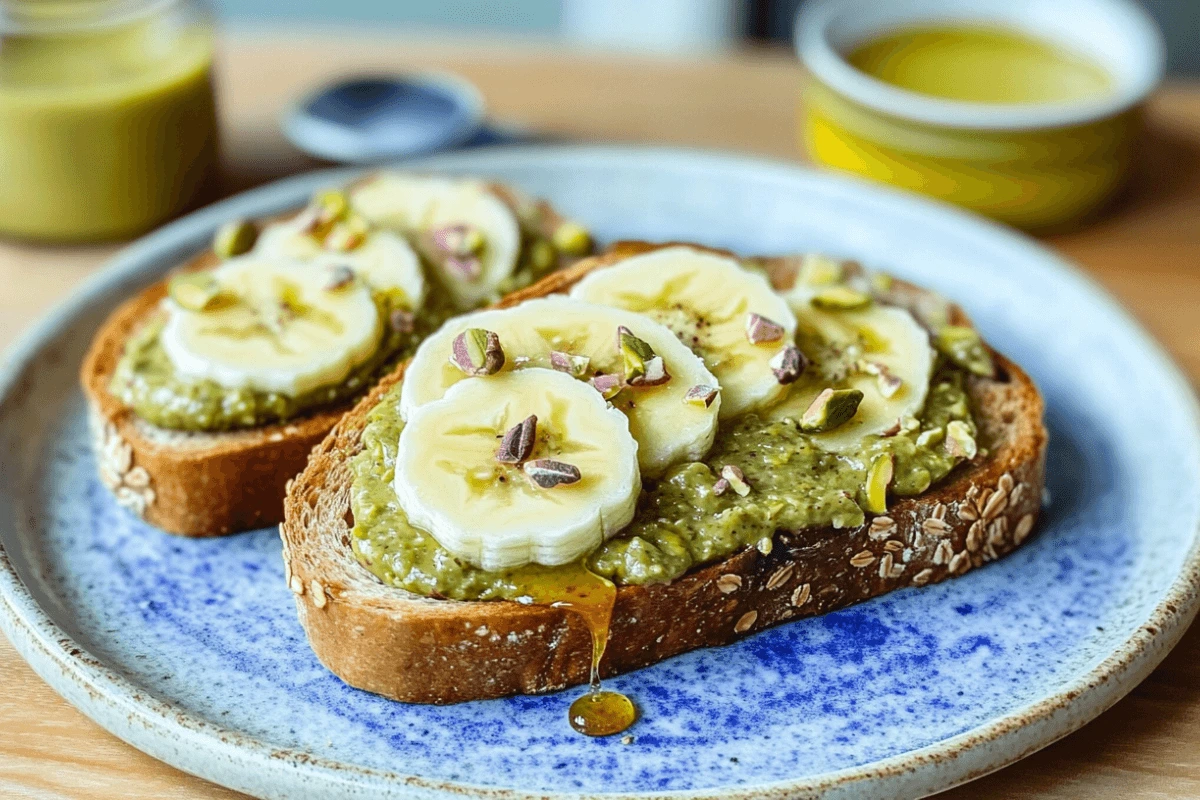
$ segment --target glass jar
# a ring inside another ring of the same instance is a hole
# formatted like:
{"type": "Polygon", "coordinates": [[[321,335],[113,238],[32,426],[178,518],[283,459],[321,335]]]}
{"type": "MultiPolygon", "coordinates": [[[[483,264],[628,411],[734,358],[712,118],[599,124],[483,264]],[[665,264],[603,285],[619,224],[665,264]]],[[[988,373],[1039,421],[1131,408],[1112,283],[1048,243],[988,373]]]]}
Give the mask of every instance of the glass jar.
{"type": "Polygon", "coordinates": [[[84,241],[131,237],[188,208],[215,174],[217,141],[215,109],[211,76],[214,46],[213,15],[203,0],[0,0],[0,235],[55,241],[84,241]]]}

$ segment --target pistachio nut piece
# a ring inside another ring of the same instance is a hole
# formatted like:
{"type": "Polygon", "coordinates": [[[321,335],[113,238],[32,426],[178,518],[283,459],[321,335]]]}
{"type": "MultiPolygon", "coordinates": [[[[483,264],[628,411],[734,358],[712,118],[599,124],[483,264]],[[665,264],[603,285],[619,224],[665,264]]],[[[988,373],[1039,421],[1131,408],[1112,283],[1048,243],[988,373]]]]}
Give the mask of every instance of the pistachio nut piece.
{"type": "Polygon", "coordinates": [[[903,380],[890,371],[887,365],[880,362],[864,360],[860,360],[856,364],[857,369],[862,372],[877,377],[879,392],[886,399],[892,399],[903,386],[903,380]]]}
{"type": "Polygon", "coordinates": [[[319,226],[327,226],[344,218],[348,213],[350,206],[348,196],[341,190],[330,190],[319,193],[314,199],[312,205],[315,211],[314,221],[319,226]]]}
{"type": "Polygon", "coordinates": [[[706,407],[710,407],[715,400],[719,392],[718,388],[713,386],[702,384],[690,387],[683,398],[686,403],[706,407]]]}
{"type": "Polygon", "coordinates": [[[537,415],[531,415],[520,423],[510,428],[504,435],[495,457],[500,463],[517,464],[523,462],[531,455],[536,442],[537,424],[537,415]]]}
{"type": "Polygon", "coordinates": [[[809,363],[807,357],[794,345],[787,345],[768,362],[768,364],[779,383],[785,385],[795,382],[803,373],[809,363]]]}
{"type": "Polygon", "coordinates": [[[945,447],[947,454],[954,458],[968,460],[974,458],[978,450],[976,441],[967,424],[960,420],[953,420],[947,424],[945,432],[945,447]]]}
{"type": "Polygon", "coordinates": [[[580,378],[587,373],[590,363],[590,358],[586,356],[579,356],[560,351],[551,351],[549,358],[551,367],[558,371],[566,373],[576,378],[580,378]]]}
{"type": "Polygon", "coordinates": [[[818,254],[806,254],[803,259],[795,282],[811,286],[821,286],[835,284],[842,280],[844,271],[842,263],[830,257],[818,254]]]}
{"type": "Polygon", "coordinates": [[[622,389],[624,385],[622,379],[617,374],[604,374],[593,377],[589,382],[602,396],[605,400],[610,400],[616,396],[622,389]]]}
{"type": "Polygon", "coordinates": [[[350,252],[365,243],[369,229],[365,220],[357,215],[348,215],[344,221],[336,222],[325,236],[322,245],[324,249],[336,252],[350,252]]]}
{"type": "Polygon", "coordinates": [[[738,467],[732,464],[728,464],[722,467],[720,475],[722,479],[726,481],[729,487],[733,489],[739,496],[746,496],[750,493],[751,489],[750,485],[745,478],[743,471],[738,467]]]}
{"type": "Polygon", "coordinates": [[[482,251],[486,243],[484,235],[477,227],[465,224],[457,223],[434,228],[430,233],[430,238],[435,248],[440,251],[449,255],[465,256],[476,255],[482,251]]]}
{"type": "Polygon", "coordinates": [[[534,272],[539,274],[550,270],[557,261],[557,253],[553,245],[545,239],[539,239],[530,244],[529,255],[529,262],[534,272]]]}
{"type": "Polygon", "coordinates": [[[801,430],[810,433],[825,432],[836,428],[853,418],[864,396],[861,391],[854,389],[841,389],[825,388],[814,400],[801,417],[799,424],[801,430]]]}
{"type": "Polygon", "coordinates": [[[720,496],[724,494],[729,490],[730,486],[729,482],[724,478],[718,478],[714,483],[712,489],[713,495],[720,496]]]}
{"type": "Polygon", "coordinates": [[[227,222],[218,228],[214,236],[212,246],[213,252],[223,260],[249,252],[257,241],[258,229],[252,222],[238,219],[227,222]]]}
{"type": "Polygon", "coordinates": [[[777,323],[764,316],[752,312],[747,315],[745,331],[748,341],[753,344],[767,343],[779,341],[784,337],[785,329],[777,323]]]}
{"type": "Polygon", "coordinates": [[[592,248],[592,241],[589,231],[578,223],[567,221],[558,225],[552,235],[553,246],[560,252],[573,256],[582,256],[590,252],[592,248]]]}
{"type": "Polygon", "coordinates": [[[953,363],[974,374],[989,378],[995,376],[995,366],[990,352],[975,329],[968,326],[946,325],[938,328],[933,341],[935,348],[953,363]]]}
{"type": "Polygon", "coordinates": [[[452,342],[450,361],[466,374],[473,376],[482,376],[494,374],[502,368],[505,362],[505,356],[496,333],[478,328],[470,328],[458,335],[452,342]]]}
{"type": "Polygon", "coordinates": [[[636,379],[647,374],[647,362],[657,357],[654,351],[648,343],[637,337],[626,326],[619,326],[618,331],[618,347],[623,358],[626,381],[631,383],[636,379]]]}
{"type": "Polygon", "coordinates": [[[626,383],[632,387],[649,387],[661,385],[669,381],[671,377],[665,366],[663,359],[656,355],[645,362],[643,374],[629,379],[626,383]]]}
{"type": "Polygon", "coordinates": [[[887,491],[893,480],[895,472],[893,456],[888,452],[877,457],[872,463],[867,472],[865,490],[867,511],[876,514],[887,513],[887,491]]]}
{"type": "Polygon", "coordinates": [[[940,427],[935,427],[921,432],[916,439],[916,443],[918,447],[930,447],[942,442],[945,436],[945,430],[940,427]]]}
{"type": "Polygon", "coordinates": [[[568,485],[576,483],[581,480],[581,473],[577,467],[568,463],[550,459],[539,459],[525,462],[523,470],[533,483],[540,488],[550,489],[560,485],[568,485]]]}
{"type": "Polygon", "coordinates": [[[856,310],[864,308],[871,304],[872,300],[871,295],[843,286],[834,286],[823,290],[814,295],[812,299],[813,305],[820,309],[829,311],[856,310]]]}
{"type": "Polygon", "coordinates": [[[199,312],[213,309],[219,305],[222,295],[222,289],[215,277],[205,272],[176,275],[168,283],[168,293],[171,300],[184,309],[199,312]]]}

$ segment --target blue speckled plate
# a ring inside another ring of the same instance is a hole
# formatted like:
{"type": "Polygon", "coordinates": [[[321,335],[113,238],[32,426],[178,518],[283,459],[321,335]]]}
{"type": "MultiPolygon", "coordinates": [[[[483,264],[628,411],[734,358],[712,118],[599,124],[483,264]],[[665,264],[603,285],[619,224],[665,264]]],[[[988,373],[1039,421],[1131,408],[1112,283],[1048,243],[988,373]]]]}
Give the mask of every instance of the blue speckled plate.
{"type": "Polygon", "coordinates": [[[603,238],[695,239],[753,254],[818,249],[880,266],[962,300],[992,342],[1032,373],[1048,400],[1050,502],[1040,531],[1016,554],[943,585],[900,591],[857,607],[765,631],[730,647],[693,653],[612,681],[643,709],[630,742],[581,738],[568,728],[564,712],[577,691],[445,707],[405,706],[348,688],[321,667],[305,643],[282,572],[278,538],[272,529],[209,542],[178,539],[142,525],[116,506],[93,474],[75,373],[88,338],[114,304],[200,247],[220,221],[236,215],[264,215],[298,204],[316,187],[348,177],[338,172],[305,176],[240,196],[173,224],[133,245],[23,340],[0,375],[0,625],[38,672],[72,702],[123,739],[185,770],[264,797],[514,798],[551,797],[903,797],[927,794],[1009,763],[1084,724],[1134,687],[1179,638],[1196,611],[1200,441],[1194,397],[1156,345],[1100,289],[1028,239],[948,208],[846,179],[777,164],[712,154],[603,147],[536,147],[473,152],[422,161],[421,168],[492,175],[548,198],[603,238]]]}

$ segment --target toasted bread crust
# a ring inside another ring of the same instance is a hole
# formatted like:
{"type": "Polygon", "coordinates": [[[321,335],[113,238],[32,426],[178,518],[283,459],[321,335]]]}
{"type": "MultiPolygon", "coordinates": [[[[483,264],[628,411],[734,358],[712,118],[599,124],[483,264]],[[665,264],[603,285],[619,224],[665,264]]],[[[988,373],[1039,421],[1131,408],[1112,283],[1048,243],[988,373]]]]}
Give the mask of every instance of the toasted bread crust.
{"type": "MultiPolygon", "coordinates": [[[[819,614],[908,586],[921,586],[963,574],[1016,548],[1031,533],[1041,504],[1046,440],[1041,396],[1018,366],[997,355],[998,379],[970,378],[968,387],[989,453],[957,468],[948,481],[921,496],[898,500],[888,513],[851,530],[825,528],[778,532],[768,556],[751,547],[665,585],[620,586],[601,673],[606,676],[630,671],[695,648],[725,644],[785,620],[819,614]]],[[[286,578],[296,596],[299,618],[320,661],[350,685],[406,702],[443,703],[552,691],[588,680],[591,655],[590,635],[579,617],[563,609],[505,601],[469,602],[430,599],[385,586],[356,561],[350,545],[350,458],[359,451],[367,413],[403,376],[403,366],[373,389],[315,450],[307,468],[289,489],[281,532],[286,578]]],[[[630,241],[505,299],[502,305],[565,290],[591,270],[655,246],[630,241]]],[[[768,264],[774,281],[781,288],[794,279],[795,260],[777,259],[768,264]]]]}
{"type": "MultiPolygon", "coordinates": [[[[98,330],[81,367],[81,383],[88,402],[89,416],[101,477],[120,503],[149,523],[168,532],[189,537],[220,536],[276,524],[283,520],[283,500],[286,484],[304,468],[311,449],[323,439],[354,402],[343,403],[306,414],[288,422],[239,431],[212,433],[187,433],[160,429],[142,420],[108,390],[127,340],[152,314],[166,294],[167,280],[153,284],[117,308],[98,330]]],[[[526,198],[503,184],[488,185],[518,215],[527,203],[536,209],[542,234],[548,236],[563,219],[547,202],[526,198]]],[[[214,254],[205,251],[180,267],[184,271],[211,268],[219,262],[214,254]]],[[[284,215],[262,221],[266,224],[288,217],[284,215]]]]}

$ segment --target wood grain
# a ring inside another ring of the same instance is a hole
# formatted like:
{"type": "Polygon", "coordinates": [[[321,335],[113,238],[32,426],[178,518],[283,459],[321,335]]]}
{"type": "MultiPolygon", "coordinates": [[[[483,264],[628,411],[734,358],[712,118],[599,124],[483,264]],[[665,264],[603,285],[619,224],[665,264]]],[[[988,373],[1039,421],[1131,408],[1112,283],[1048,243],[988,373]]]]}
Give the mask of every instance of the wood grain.
{"type": "MultiPolygon", "coordinates": [[[[778,51],[749,52],[714,61],[692,62],[562,52],[539,42],[500,45],[479,41],[432,42],[397,36],[365,40],[347,35],[300,33],[284,36],[233,38],[225,43],[219,80],[225,156],[220,194],[227,194],[317,165],[284,142],[276,125],[280,113],[298,93],[343,74],[419,67],[455,70],[480,86],[495,117],[556,139],[666,143],[741,151],[796,161],[795,110],[803,74],[788,54],[778,51]]],[[[1124,197],[1104,216],[1077,232],[1049,237],[1046,243],[1081,265],[1126,304],[1181,363],[1195,386],[1200,381],[1200,84],[1173,84],[1150,104],[1142,170],[1124,197]]],[[[1192,632],[1147,681],[1085,729],[1009,768],[941,796],[945,800],[1016,798],[1187,798],[1200,796],[1200,634],[1192,632]]],[[[24,798],[231,798],[240,796],[164,765],[117,740],[77,712],[34,675],[5,640],[0,640],[0,796],[24,798]]],[[[0,242],[0,346],[4,346],[115,250],[115,245],[55,248],[0,242]]]]}

